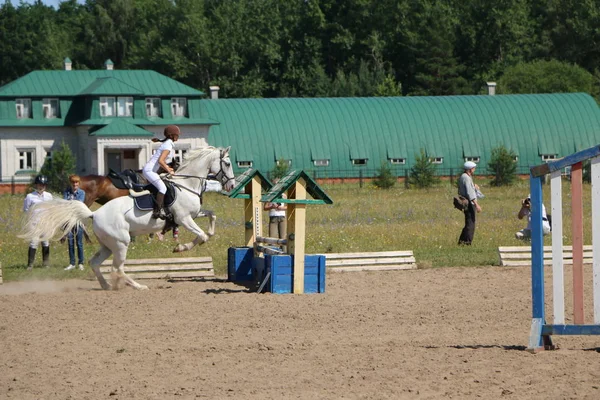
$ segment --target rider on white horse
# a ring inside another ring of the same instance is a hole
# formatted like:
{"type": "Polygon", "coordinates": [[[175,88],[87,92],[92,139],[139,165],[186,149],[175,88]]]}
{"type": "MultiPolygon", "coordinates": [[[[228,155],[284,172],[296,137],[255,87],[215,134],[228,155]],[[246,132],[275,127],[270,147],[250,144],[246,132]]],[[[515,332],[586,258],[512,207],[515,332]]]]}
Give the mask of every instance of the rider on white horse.
{"type": "Polygon", "coordinates": [[[169,174],[173,176],[174,170],[167,164],[172,161],[174,150],[174,144],[178,139],[180,135],[180,130],[178,126],[174,125],[169,125],[164,130],[165,139],[160,140],[156,138],[151,139],[154,142],[163,142],[144,167],[142,172],[145,178],[158,189],[154,206],[153,218],[167,219],[172,218],[168,207],[164,206],[164,200],[167,188],[158,173],[160,167],[169,174]]]}

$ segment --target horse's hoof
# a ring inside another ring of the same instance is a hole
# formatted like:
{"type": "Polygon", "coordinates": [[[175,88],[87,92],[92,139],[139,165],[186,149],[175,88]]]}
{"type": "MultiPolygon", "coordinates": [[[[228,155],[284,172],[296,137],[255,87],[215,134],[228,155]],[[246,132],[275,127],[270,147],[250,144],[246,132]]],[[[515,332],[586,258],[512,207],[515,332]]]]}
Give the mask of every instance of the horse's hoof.
{"type": "Polygon", "coordinates": [[[182,252],[183,250],[181,245],[177,245],[173,250],[173,254],[174,253],[182,252]]]}
{"type": "Polygon", "coordinates": [[[148,286],[144,285],[138,285],[140,286],[136,289],[141,290],[149,290],[148,286]]]}

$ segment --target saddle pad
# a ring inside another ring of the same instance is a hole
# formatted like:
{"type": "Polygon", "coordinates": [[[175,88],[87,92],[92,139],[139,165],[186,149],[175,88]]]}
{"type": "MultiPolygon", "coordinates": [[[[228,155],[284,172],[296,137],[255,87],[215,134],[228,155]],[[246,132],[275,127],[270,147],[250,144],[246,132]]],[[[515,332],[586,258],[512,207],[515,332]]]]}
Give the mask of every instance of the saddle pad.
{"type": "MultiPolygon", "coordinates": [[[[140,210],[145,211],[153,210],[154,206],[153,194],[148,194],[143,196],[134,198],[134,203],[136,207],[140,210]]],[[[171,187],[169,187],[165,196],[165,200],[164,204],[168,207],[172,206],[176,199],[176,194],[175,190],[171,187]]]]}

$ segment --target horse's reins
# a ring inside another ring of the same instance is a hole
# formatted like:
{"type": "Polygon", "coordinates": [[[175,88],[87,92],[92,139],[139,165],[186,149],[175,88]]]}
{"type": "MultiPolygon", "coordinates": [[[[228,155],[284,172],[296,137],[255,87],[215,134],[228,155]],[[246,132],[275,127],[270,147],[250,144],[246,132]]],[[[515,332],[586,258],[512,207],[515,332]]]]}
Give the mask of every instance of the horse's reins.
{"type": "MultiPolygon", "coordinates": [[[[181,175],[177,174],[175,175],[171,175],[167,178],[165,180],[169,182],[179,189],[184,189],[196,195],[201,199],[206,187],[206,180],[208,180],[208,176],[204,177],[192,175],[181,175]],[[202,186],[199,193],[197,191],[193,190],[188,187],[173,181],[174,178],[195,178],[205,182],[202,186]]],[[[215,176],[219,182],[223,185],[231,180],[236,179],[228,177],[224,171],[222,163],[223,163],[223,159],[221,157],[220,162],[220,170],[215,176]],[[223,177],[227,178],[224,183],[222,180],[223,177]]]]}

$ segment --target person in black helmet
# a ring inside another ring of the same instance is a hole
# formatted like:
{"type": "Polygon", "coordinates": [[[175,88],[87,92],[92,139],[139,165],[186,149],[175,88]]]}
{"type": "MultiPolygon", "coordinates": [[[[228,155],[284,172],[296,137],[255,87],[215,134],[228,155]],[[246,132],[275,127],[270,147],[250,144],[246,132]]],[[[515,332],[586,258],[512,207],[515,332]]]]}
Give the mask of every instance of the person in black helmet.
{"type": "MultiPolygon", "coordinates": [[[[34,179],[35,191],[27,195],[24,201],[23,211],[28,213],[32,206],[38,203],[50,200],[53,198],[50,193],[45,191],[48,183],[48,178],[43,175],[39,175],[34,179]]],[[[28,253],[28,257],[27,270],[32,270],[37,249],[39,242],[34,240],[30,242],[28,253]]],[[[42,251],[43,267],[49,267],[50,263],[49,258],[49,241],[42,241],[42,251]]]]}

